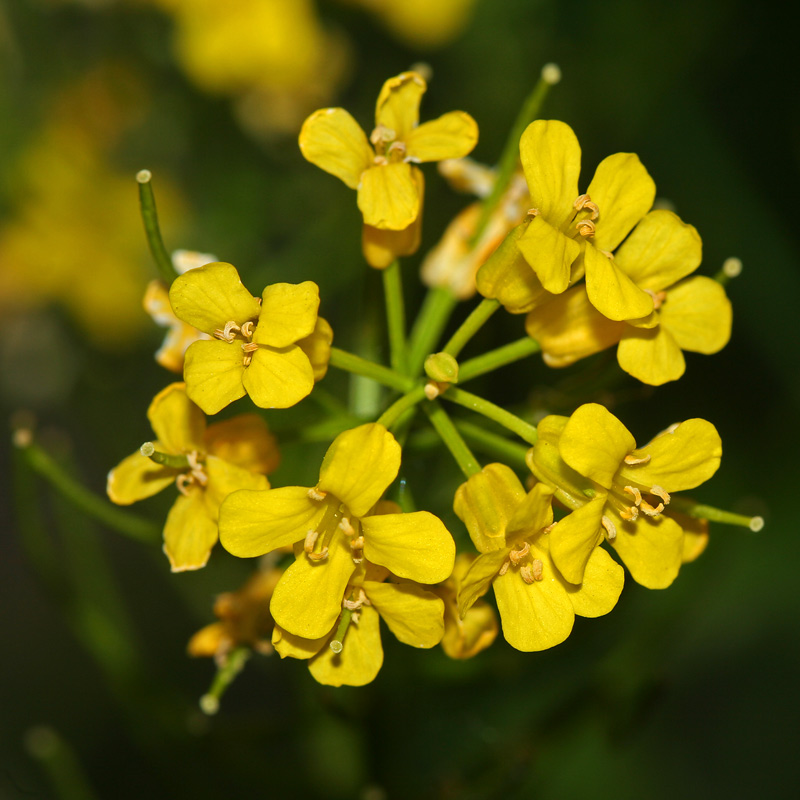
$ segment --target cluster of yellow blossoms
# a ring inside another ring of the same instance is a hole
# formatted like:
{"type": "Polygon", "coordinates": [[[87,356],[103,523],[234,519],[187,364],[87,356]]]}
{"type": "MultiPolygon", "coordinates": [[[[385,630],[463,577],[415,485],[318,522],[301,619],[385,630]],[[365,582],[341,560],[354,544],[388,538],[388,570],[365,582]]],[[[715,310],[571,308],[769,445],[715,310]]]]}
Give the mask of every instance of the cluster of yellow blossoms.
{"type": "Polygon", "coordinates": [[[220,621],[194,635],[190,653],[215,656],[223,667],[231,653],[242,647],[307,660],[314,679],[330,685],[362,685],[374,679],[383,661],[379,619],[401,642],[417,647],[441,645],[452,658],[470,658],[493,643],[499,628],[494,608],[482,598],[492,587],[504,637],[516,650],[537,652],[565,641],[577,616],[597,617],[612,611],[623,589],[624,565],[635,582],[649,588],[666,588],[706,544],[708,519],[689,500],[673,503],[674,493],[695,488],[711,477],[720,465],[721,440],[713,424],[699,418],[672,425],[640,448],[624,425],[602,405],[584,403],[569,416],[546,415],[537,426],[461,388],[458,384],[541,349],[547,364],[560,367],[617,343],[621,368],[647,384],[678,379],[685,367],[681,350],[712,353],[724,346],[730,333],[731,308],[720,283],[705,277],[688,277],[701,263],[697,231],[669,211],[652,210],[655,186],[635,154],[616,154],[602,161],[584,194],[579,194],[580,149],[571,128],[559,121],[533,121],[519,140],[519,165],[504,176],[467,161],[445,162],[443,172],[485,198],[457,218],[422,270],[451,301],[438,303],[439,313],[476,290],[485,298],[439,353],[432,354],[443,320],[420,314],[417,337],[406,338],[393,281],[399,276],[397,257],[417,250],[424,189],[419,162],[464,158],[477,142],[477,125],[466,112],[453,112],[419,125],[418,107],[426,86],[421,76],[411,71],[386,81],[378,99],[374,129],[368,137],[344,109],[323,109],[309,116],[299,137],[302,155],[357,191],[367,263],[385,271],[392,369],[335,349],[330,325],[318,315],[320,297],[314,282],[273,284],[255,298],[243,285],[234,266],[198,255],[167,287],[156,283],[148,291],[148,307],[171,331],[158,359],[171,368],[182,367],[185,383],[171,384],[156,397],[147,413],[156,437],[110,472],[107,493],[121,505],[148,497],[175,482],[179,493],[164,527],[164,548],[174,571],[204,567],[218,537],[226,551],[240,558],[263,557],[259,571],[240,591],[221,596],[215,609],[220,621]],[[309,395],[330,365],[372,378],[399,393],[380,416],[340,432],[330,445],[313,486],[271,486],[266,475],[278,467],[277,443],[259,414],[250,412],[206,427],[205,419],[246,395],[261,409],[286,409],[309,395]],[[422,408],[465,474],[453,502],[474,546],[457,555],[455,540],[438,516],[388,498],[400,471],[404,443],[413,424],[407,412],[422,408]],[[438,398],[471,408],[504,426],[523,441],[486,434],[514,462],[480,466],[438,398]],[[525,313],[528,338],[461,364],[455,359],[470,337],[501,305],[514,314],[525,313]]]}

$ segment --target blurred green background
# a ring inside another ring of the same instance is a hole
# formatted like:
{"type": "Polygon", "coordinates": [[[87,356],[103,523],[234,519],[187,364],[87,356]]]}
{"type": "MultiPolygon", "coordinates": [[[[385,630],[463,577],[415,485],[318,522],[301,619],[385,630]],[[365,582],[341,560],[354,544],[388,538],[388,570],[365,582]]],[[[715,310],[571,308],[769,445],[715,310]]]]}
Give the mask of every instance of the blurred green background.
{"type": "MultiPolygon", "coordinates": [[[[374,684],[360,689],[320,687],[301,662],[254,656],[229,690],[216,717],[204,717],[196,704],[214,676],[211,662],[186,657],[186,640],[210,620],[214,595],[238,586],[253,566],[216,549],[206,570],[172,576],[158,543],[146,547],[92,522],[57,497],[4,446],[0,596],[3,652],[0,692],[0,797],[117,798],[159,797],[484,798],[625,798],[795,797],[800,783],[797,686],[800,540],[789,508],[800,479],[797,464],[800,348],[794,304],[800,293],[792,192],[798,184],[799,119],[789,59],[796,33],[785,21],[746,2],[478,0],[453,31],[434,29],[423,4],[410,3],[417,17],[405,28],[371,2],[264,3],[273,18],[262,34],[276,49],[252,76],[235,73],[237,48],[202,43],[189,64],[180,2],[13,2],[0,4],[0,312],[0,403],[7,420],[37,420],[37,439],[88,486],[102,494],[107,470],[151,435],[144,413],[153,395],[173,378],[151,358],[162,337],[140,308],[145,282],[155,275],[140,228],[134,173],[151,168],[168,247],[209,251],[237,266],[251,291],[270,282],[316,280],[339,347],[356,347],[365,327],[379,325],[380,278],[366,272],[360,252],[360,221],[352,192],[301,158],[295,136],[304,115],[320,105],[343,105],[368,128],[382,80],[424,60],[433,70],[422,119],[460,108],[476,117],[482,136],[473,156],[494,163],[520,104],[549,60],[561,65],[564,81],[550,93],[544,114],[572,124],[583,147],[585,180],[605,154],[637,151],[667,202],[704,237],[704,274],[714,274],[727,256],[741,257],[745,272],[728,287],[734,307],[733,341],[716,357],[689,356],[687,374],[678,382],[652,391],[623,377],[606,355],[558,373],[531,359],[474,388],[497,401],[562,413],[595,396],[586,372],[611,375],[601,396],[642,441],[675,420],[702,415],[718,425],[724,444],[722,468],[697,496],[705,502],[767,519],[761,534],[714,525],[707,552],[666,591],[650,592],[630,582],[609,617],[578,622],[568,642],[544,654],[519,654],[501,641],[470,662],[452,662],[439,650],[415,652],[384,635],[385,665],[374,684]],[[218,61],[231,80],[212,80],[218,61]]],[[[422,255],[466,201],[428,169],[422,255]]],[[[459,476],[445,454],[415,463],[441,477],[416,498],[463,534],[449,507],[459,476]]],[[[275,484],[307,481],[325,444],[287,444],[275,484]]],[[[521,319],[505,317],[476,337],[471,355],[521,335],[521,319]]],[[[320,413],[311,400],[288,413],[267,415],[275,429],[300,429],[320,413]]],[[[414,277],[421,254],[404,264],[411,312],[424,293],[414,277]]],[[[171,499],[162,496],[135,509],[141,516],[161,520],[171,499]]],[[[323,387],[344,395],[348,381],[332,371],[323,387]]],[[[230,3],[229,13],[244,13],[248,3],[230,3]]]]}

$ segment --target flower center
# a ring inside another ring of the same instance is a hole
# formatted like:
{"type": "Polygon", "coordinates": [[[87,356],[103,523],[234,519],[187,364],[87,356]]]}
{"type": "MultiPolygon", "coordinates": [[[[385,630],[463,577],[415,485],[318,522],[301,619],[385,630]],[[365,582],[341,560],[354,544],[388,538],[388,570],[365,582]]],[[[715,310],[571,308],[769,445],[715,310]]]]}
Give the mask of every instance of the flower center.
{"type": "Polygon", "coordinates": [[[208,477],[205,471],[204,464],[198,451],[194,450],[187,454],[186,457],[189,463],[189,471],[180,474],[176,478],[176,485],[179,491],[184,495],[188,495],[189,489],[193,486],[205,487],[208,481],[208,477]]]}
{"type": "Polygon", "coordinates": [[[380,123],[373,131],[370,136],[370,141],[374,147],[375,151],[373,162],[377,165],[400,162],[405,159],[407,150],[406,145],[403,141],[398,140],[396,131],[380,123]]]}
{"type": "Polygon", "coordinates": [[[573,203],[575,214],[572,219],[575,224],[575,228],[578,234],[587,239],[594,238],[596,231],[596,223],[600,214],[599,207],[593,202],[588,194],[581,194],[573,203]]]}
{"type": "Polygon", "coordinates": [[[361,532],[361,524],[359,519],[352,517],[344,504],[339,502],[337,498],[330,496],[314,487],[308,490],[308,496],[311,500],[325,505],[325,510],[319,523],[315,529],[311,529],[307,532],[304,543],[304,550],[310,560],[319,562],[327,559],[331,543],[334,537],[338,532],[348,538],[353,562],[359,565],[363,559],[364,538],[361,532]]]}
{"type": "Polygon", "coordinates": [[[258,344],[251,341],[255,328],[255,324],[253,320],[249,320],[241,325],[232,320],[225,323],[224,328],[215,330],[213,335],[217,338],[228,343],[233,343],[238,339],[242,340],[241,346],[244,353],[243,362],[243,366],[247,366],[251,363],[253,354],[258,348],[258,344]]]}
{"type": "Polygon", "coordinates": [[[543,580],[543,562],[531,556],[531,548],[529,542],[525,541],[519,549],[510,551],[508,559],[503,564],[498,573],[500,576],[505,575],[512,566],[517,569],[520,575],[526,584],[533,584],[534,582],[543,580]]]}
{"type": "MultiPolygon", "coordinates": [[[[670,494],[658,484],[650,486],[631,479],[630,471],[626,471],[625,475],[617,474],[612,485],[608,498],[614,502],[621,518],[627,521],[636,521],[641,513],[651,517],[658,517],[670,502],[671,498],[670,494]]],[[[635,467],[639,465],[649,463],[650,459],[649,454],[641,457],[630,454],[625,457],[624,464],[628,467],[635,467]]],[[[605,516],[602,521],[611,540],[617,533],[610,519],[607,526],[605,516]]]]}

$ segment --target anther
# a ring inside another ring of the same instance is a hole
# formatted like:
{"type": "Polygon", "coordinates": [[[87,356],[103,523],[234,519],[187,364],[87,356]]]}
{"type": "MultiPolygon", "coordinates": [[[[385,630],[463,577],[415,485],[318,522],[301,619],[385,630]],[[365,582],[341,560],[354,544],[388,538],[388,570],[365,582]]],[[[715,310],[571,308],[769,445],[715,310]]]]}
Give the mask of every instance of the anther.
{"type": "Polygon", "coordinates": [[[648,463],[651,458],[650,454],[647,454],[641,457],[634,456],[632,453],[625,456],[624,460],[625,464],[632,466],[648,463]]]}
{"type": "Polygon", "coordinates": [[[540,215],[541,213],[538,209],[534,208],[532,208],[527,210],[526,215],[530,217],[535,217],[540,215]]]}
{"type": "Polygon", "coordinates": [[[347,517],[342,517],[338,524],[339,529],[347,535],[352,536],[355,532],[354,528],[347,517]]]}
{"type": "Polygon", "coordinates": [[[666,299],[667,295],[665,291],[661,291],[655,292],[648,289],[643,290],[652,297],[653,301],[654,310],[658,310],[662,305],[666,299]]]}
{"type": "Polygon", "coordinates": [[[327,495],[327,492],[322,491],[315,487],[313,487],[308,489],[307,495],[310,499],[318,501],[324,500],[327,495]]]}
{"type": "Polygon", "coordinates": [[[654,495],[658,497],[663,501],[664,505],[668,505],[671,500],[671,495],[661,487],[657,485],[653,485],[650,490],[650,494],[654,495]]]}
{"type": "Polygon", "coordinates": [[[384,145],[395,140],[397,135],[395,131],[381,124],[375,127],[370,136],[370,142],[375,146],[384,145]]]}
{"type": "Polygon", "coordinates": [[[639,508],[636,506],[632,506],[619,512],[623,520],[630,521],[634,521],[638,519],[639,513],[639,508]]]}
{"type": "Polygon", "coordinates": [[[233,320],[226,322],[224,329],[216,329],[214,332],[214,336],[219,339],[232,343],[235,338],[235,333],[241,331],[240,326],[233,320]]]}
{"type": "Polygon", "coordinates": [[[318,531],[310,528],[307,532],[304,542],[304,550],[307,554],[311,554],[313,552],[313,548],[319,535],[318,531]]]}
{"type": "Polygon", "coordinates": [[[194,482],[191,476],[186,474],[181,474],[176,477],[176,485],[179,492],[184,495],[188,497],[188,487],[194,482]]]}
{"type": "Polygon", "coordinates": [[[310,560],[317,561],[321,561],[326,559],[330,550],[326,544],[319,553],[311,552],[306,552],[310,560]]]}
{"type": "Polygon", "coordinates": [[[240,330],[243,336],[248,339],[252,337],[254,330],[254,323],[251,319],[242,325],[240,330]]]}
{"type": "Polygon", "coordinates": [[[530,544],[526,541],[521,549],[517,550],[513,550],[509,553],[509,557],[512,562],[517,566],[530,552],[530,544]]]}
{"type": "Polygon", "coordinates": [[[595,224],[591,220],[587,219],[579,221],[576,225],[579,234],[585,238],[591,238],[595,236],[596,230],[595,224]]]}
{"type": "Polygon", "coordinates": [[[603,515],[601,519],[601,523],[607,533],[609,541],[615,539],[617,534],[616,528],[614,524],[607,516],[603,515]]]}
{"type": "Polygon", "coordinates": [[[641,491],[637,488],[632,486],[624,486],[624,492],[631,494],[634,498],[635,505],[639,506],[642,501],[641,491]]]}
{"type": "Polygon", "coordinates": [[[510,560],[506,560],[502,565],[499,570],[498,575],[501,576],[505,575],[508,571],[509,568],[511,564],[510,560]]]}
{"type": "Polygon", "coordinates": [[[582,194],[574,201],[573,206],[576,210],[588,210],[591,212],[590,217],[591,220],[597,220],[599,216],[599,207],[593,202],[588,194],[582,194]]]}
{"type": "Polygon", "coordinates": [[[400,154],[401,156],[405,156],[406,152],[406,144],[401,141],[395,141],[388,147],[388,153],[391,154],[396,152],[400,154]]]}
{"type": "Polygon", "coordinates": [[[543,580],[543,562],[539,559],[534,559],[532,562],[531,567],[534,580],[539,581],[543,580]]]}
{"type": "Polygon", "coordinates": [[[653,517],[658,516],[664,509],[664,503],[659,503],[655,508],[648,502],[643,500],[640,506],[642,512],[647,515],[653,517]]]}
{"type": "Polygon", "coordinates": [[[531,564],[526,564],[521,567],[519,571],[521,576],[527,585],[534,584],[535,578],[531,564]]]}

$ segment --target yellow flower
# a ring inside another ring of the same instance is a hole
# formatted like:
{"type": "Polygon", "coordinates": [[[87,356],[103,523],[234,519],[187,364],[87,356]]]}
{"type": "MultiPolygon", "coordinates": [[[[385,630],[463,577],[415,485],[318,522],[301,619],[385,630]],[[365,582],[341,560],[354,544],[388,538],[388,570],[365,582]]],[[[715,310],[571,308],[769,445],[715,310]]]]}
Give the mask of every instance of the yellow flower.
{"type": "Polygon", "coordinates": [[[349,187],[358,191],[358,205],[367,226],[389,231],[404,231],[418,219],[422,198],[414,164],[464,156],[476,145],[478,134],[476,122],[466,112],[450,112],[430,122],[418,125],[418,109],[421,98],[427,87],[423,78],[415,72],[407,72],[385,81],[377,102],[374,129],[369,138],[350,114],[342,108],[319,109],[304,122],[299,139],[301,151],[307,160],[339,178],[349,187]]]}
{"type": "Polygon", "coordinates": [[[193,635],[187,646],[188,654],[195,657],[214,657],[218,663],[223,663],[232,649],[244,645],[264,654],[270,654],[273,650],[270,640],[275,623],[269,611],[269,603],[276,584],[283,572],[275,567],[255,572],[239,590],[218,595],[212,610],[219,621],[206,626],[193,635]]]}
{"type": "Polygon", "coordinates": [[[432,588],[432,591],[444,601],[444,619],[445,631],[441,643],[442,648],[449,657],[455,659],[467,659],[476,655],[490,646],[494,641],[498,632],[498,624],[495,610],[483,600],[478,599],[462,618],[458,611],[458,595],[464,577],[475,558],[473,554],[461,553],[456,559],[452,576],[446,581],[432,588]]]}
{"type": "Polygon", "coordinates": [[[672,583],[678,573],[683,557],[684,533],[680,525],[664,512],[674,492],[692,489],[711,477],[719,466],[722,451],[720,437],[712,424],[702,419],[693,419],[673,425],[642,448],[637,448],[634,438],[621,422],[601,405],[586,404],[579,407],[570,418],[549,416],[539,424],[539,439],[528,455],[528,464],[536,477],[554,488],[556,497],[572,511],[558,523],[551,535],[551,552],[560,572],[571,582],[579,584],[593,552],[605,538],[616,550],[636,581],[649,588],[664,588],[672,583]]]}
{"type": "Polygon", "coordinates": [[[434,593],[412,581],[385,581],[389,571],[364,561],[339,597],[339,612],[352,614],[342,639],[336,639],[340,617],[336,618],[328,631],[320,637],[309,639],[293,634],[278,626],[274,630],[272,644],[281,657],[309,659],[309,671],[320,684],[336,686],[346,685],[361,686],[373,681],[382,666],[383,658],[379,621],[381,617],[399,641],[415,648],[431,648],[441,641],[444,633],[444,603],[434,593]]]}
{"type": "Polygon", "coordinates": [[[505,639],[516,649],[527,652],[547,649],[564,641],[572,630],[575,616],[596,617],[609,613],[617,603],[624,581],[624,572],[603,549],[596,548],[589,559],[581,585],[573,585],[564,579],[554,563],[551,553],[552,490],[540,482],[526,495],[521,483],[510,469],[500,464],[490,464],[459,487],[453,508],[465,523],[474,541],[481,542],[481,552],[462,578],[458,601],[460,615],[464,617],[479,597],[493,587],[501,619],[505,639]]]}
{"type": "Polygon", "coordinates": [[[520,156],[530,192],[532,218],[517,241],[517,246],[546,291],[559,294],[585,272],[588,296],[593,305],[609,319],[618,320],[643,318],[653,310],[653,298],[637,286],[616,264],[611,254],[649,210],[655,196],[655,185],[635,154],[618,153],[608,157],[600,163],[585,195],[577,193],[581,151],[573,130],[563,122],[539,120],[530,124],[520,139],[520,156]]]}
{"type": "Polygon", "coordinates": [[[428,512],[374,514],[374,508],[400,468],[401,448],[393,436],[383,426],[373,422],[342,433],[334,440],[323,461],[316,487],[285,487],[262,492],[242,490],[229,498],[221,512],[220,528],[222,545],[237,557],[254,557],[294,543],[304,543],[296,561],[287,571],[274,593],[271,608],[278,625],[291,633],[311,640],[327,635],[340,612],[342,594],[362,557],[391,570],[398,577],[429,584],[445,580],[452,571],[456,549],[451,536],[440,520],[428,512]]]}
{"type": "Polygon", "coordinates": [[[146,413],[157,439],[152,443],[155,451],[165,455],[168,463],[158,464],[138,451],[122,461],[108,475],[107,494],[114,503],[126,505],[154,495],[174,482],[180,493],[167,518],[164,530],[164,550],[174,572],[201,568],[205,565],[218,536],[217,522],[221,503],[229,493],[237,489],[268,489],[269,483],[264,473],[274,470],[278,463],[278,454],[274,438],[261,418],[255,415],[242,415],[206,428],[204,415],[187,397],[184,384],[174,383],[162,390],[154,399],[146,413]]]}
{"type": "Polygon", "coordinates": [[[310,394],[314,381],[314,370],[308,356],[298,342],[315,332],[319,302],[318,287],[310,280],[297,285],[284,283],[271,285],[264,289],[261,302],[252,296],[242,284],[235,268],[227,263],[214,263],[188,272],[175,279],[170,290],[170,300],[175,316],[201,331],[214,336],[215,340],[194,342],[187,351],[184,372],[189,397],[208,414],[213,414],[247,393],[255,404],[263,408],[288,408],[310,394]]]}
{"type": "Polygon", "coordinates": [[[526,320],[526,332],[541,344],[545,361],[552,366],[564,366],[619,342],[617,357],[621,368],[644,383],[659,385],[679,378],[686,371],[682,350],[711,354],[720,351],[729,341],[732,317],[731,306],[724,289],[718,282],[703,276],[687,277],[701,262],[701,241],[695,229],[669,211],[657,210],[646,215],[615,254],[616,267],[654,299],[654,311],[644,319],[615,322],[607,319],[593,308],[583,287],[579,286],[549,300],[531,311],[526,320]]]}

